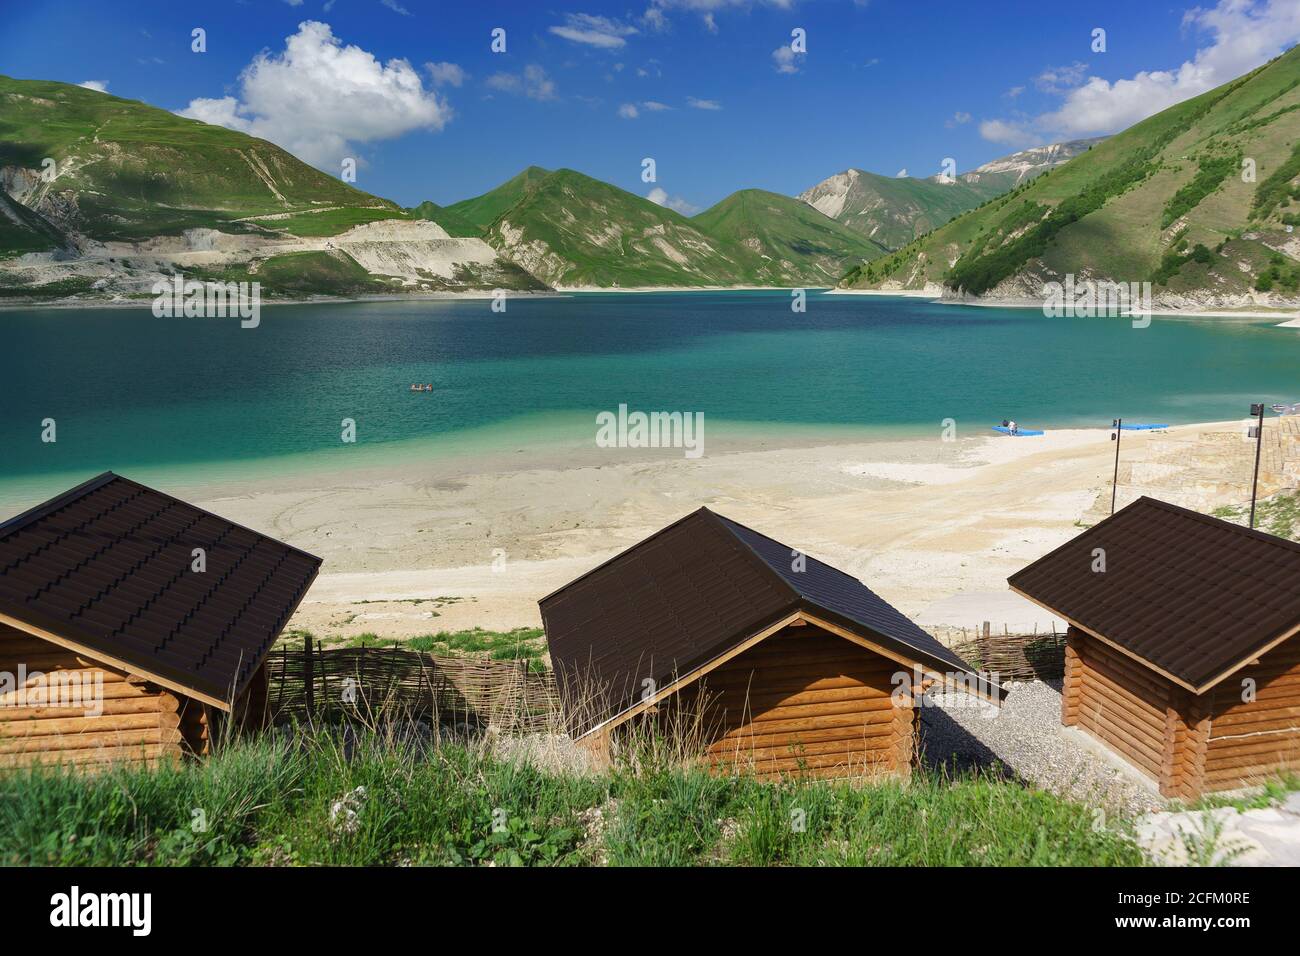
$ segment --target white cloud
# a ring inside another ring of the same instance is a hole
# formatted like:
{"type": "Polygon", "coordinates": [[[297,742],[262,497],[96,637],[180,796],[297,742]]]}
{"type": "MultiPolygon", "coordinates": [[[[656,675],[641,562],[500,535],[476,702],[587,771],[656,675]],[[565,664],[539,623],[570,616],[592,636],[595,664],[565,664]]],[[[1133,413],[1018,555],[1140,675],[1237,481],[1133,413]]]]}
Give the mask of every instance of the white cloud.
{"type": "Polygon", "coordinates": [[[639,32],[636,28],[622,21],[606,17],[582,13],[565,14],[565,24],[550,27],[548,32],[573,42],[605,49],[618,49],[626,45],[626,37],[639,32]]]}
{"type": "Polygon", "coordinates": [[[668,111],[674,108],[659,101],[645,101],[641,103],[641,108],[651,112],[668,111]]]}
{"type": "Polygon", "coordinates": [[[721,110],[722,106],[718,101],[710,99],[704,99],[688,96],[687,101],[689,106],[696,109],[715,111],[721,110]]]}
{"type": "Polygon", "coordinates": [[[961,111],[956,111],[950,119],[945,122],[945,127],[952,128],[969,123],[973,117],[969,112],[961,111]]]}
{"type": "Polygon", "coordinates": [[[652,0],[642,19],[642,23],[656,23],[659,31],[667,28],[668,22],[664,14],[664,10],[675,9],[699,15],[704,28],[713,34],[718,32],[715,13],[730,9],[746,11],[756,6],[767,6],[788,10],[794,6],[794,0],[652,0]]]}
{"type": "Polygon", "coordinates": [[[784,74],[794,74],[799,72],[799,68],[806,56],[802,53],[795,53],[789,45],[784,45],[774,50],[771,55],[774,61],[776,72],[784,74]]]}
{"type": "Polygon", "coordinates": [[[986,139],[1015,145],[1116,132],[1187,99],[1221,85],[1252,70],[1285,51],[1300,38],[1300,4],[1292,0],[1220,0],[1213,9],[1193,8],[1184,15],[1183,26],[1208,34],[1209,41],[1189,59],[1173,70],[1143,70],[1128,78],[1110,81],[1094,75],[1073,88],[1055,90],[1064,98],[1060,108],[1023,121],[988,120],[980,125],[986,139]]]}
{"type": "Polygon", "coordinates": [[[436,86],[449,85],[457,88],[461,87],[467,77],[465,70],[457,64],[449,62],[429,62],[424,65],[430,75],[432,83],[436,86]]]}
{"type": "Polygon", "coordinates": [[[107,93],[108,87],[108,81],[96,80],[86,80],[76,85],[84,88],[98,92],[107,93]]]}
{"type": "Polygon", "coordinates": [[[440,130],[452,117],[450,106],[431,89],[425,89],[416,70],[405,59],[393,59],[384,64],[359,46],[342,44],[326,23],[303,21],[280,54],[263,51],[239,74],[239,96],[194,100],[180,115],[239,130],[276,142],[299,157],[321,167],[333,166],[354,152],[353,145],[397,137],[417,129],[440,130]]]}
{"type": "Polygon", "coordinates": [[[392,11],[404,16],[412,16],[411,12],[395,0],[379,0],[382,5],[392,11]]]}
{"type": "Polygon", "coordinates": [[[665,32],[670,28],[670,23],[660,7],[654,6],[649,6],[640,20],[649,31],[659,33],[665,32]]]}
{"type": "Polygon", "coordinates": [[[302,5],[303,0],[283,0],[286,4],[292,7],[297,7],[302,5]]]}
{"type": "Polygon", "coordinates": [[[1021,121],[1011,121],[996,119],[980,121],[979,131],[982,138],[989,141],[1014,146],[1029,146],[1042,141],[1041,136],[1033,131],[1029,125],[1021,121]]]}
{"type": "Polygon", "coordinates": [[[639,115],[639,111],[635,104],[629,103],[624,103],[618,107],[617,114],[620,118],[627,119],[636,119],[639,115]]]}
{"type": "Polygon", "coordinates": [[[650,190],[646,197],[650,201],[656,204],[673,210],[687,216],[692,215],[699,211],[699,207],[691,204],[679,196],[670,196],[663,188],[656,186],[650,190]]]}
{"type": "Polygon", "coordinates": [[[1047,68],[1034,78],[1034,84],[1040,90],[1051,93],[1063,93],[1080,85],[1084,80],[1089,68],[1087,63],[1077,61],[1067,66],[1047,68]]]}
{"type": "Polygon", "coordinates": [[[556,84],[549,77],[543,68],[534,64],[526,65],[521,74],[499,73],[491,75],[486,81],[486,85],[492,89],[517,95],[523,95],[531,99],[542,101],[553,100],[557,98],[556,84]]]}
{"type": "Polygon", "coordinates": [[[906,178],[908,175],[908,170],[904,167],[897,172],[895,178],[906,178]]]}

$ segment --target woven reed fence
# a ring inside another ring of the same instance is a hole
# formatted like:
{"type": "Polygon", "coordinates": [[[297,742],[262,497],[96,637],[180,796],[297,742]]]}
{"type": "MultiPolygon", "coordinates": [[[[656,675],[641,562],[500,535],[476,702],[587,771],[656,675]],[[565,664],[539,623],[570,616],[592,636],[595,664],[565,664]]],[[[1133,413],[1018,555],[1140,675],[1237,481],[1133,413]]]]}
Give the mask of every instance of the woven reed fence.
{"type": "Polygon", "coordinates": [[[417,716],[439,723],[479,723],[505,730],[536,731],[551,725],[560,705],[552,673],[529,671],[527,660],[496,660],[442,656],[395,647],[340,648],[326,650],[307,639],[302,648],[286,648],[273,652],[267,662],[270,708],[273,719],[394,714],[417,716]]]}
{"type": "Polygon", "coordinates": [[[999,682],[1015,680],[1046,680],[1061,679],[1064,674],[1065,634],[1060,632],[1026,634],[992,633],[986,625],[969,636],[954,640],[951,645],[956,653],[978,670],[997,674],[999,682]]]}

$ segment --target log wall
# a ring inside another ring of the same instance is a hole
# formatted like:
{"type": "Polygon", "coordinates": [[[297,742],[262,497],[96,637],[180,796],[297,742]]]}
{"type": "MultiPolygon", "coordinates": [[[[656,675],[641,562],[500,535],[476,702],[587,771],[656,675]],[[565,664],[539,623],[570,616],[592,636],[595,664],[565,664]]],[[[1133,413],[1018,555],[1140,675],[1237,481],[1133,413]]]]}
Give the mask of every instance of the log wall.
{"type": "Polygon", "coordinates": [[[717,772],[748,771],[764,778],[795,774],[816,777],[842,777],[888,773],[909,774],[913,762],[916,712],[909,697],[904,707],[893,704],[891,676],[903,669],[899,664],[811,625],[788,627],[718,668],[678,694],[678,706],[698,709],[708,742],[707,759],[717,772]]]}
{"type": "Polygon", "coordinates": [[[1292,638],[1216,686],[1212,692],[1208,740],[1204,761],[1204,785],[1206,790],[1220,790],[1241,787],[1278,772],[1300,772],[1300,638],[1292,638]],[[1246,699],[1252,686],[1246,684],[1247,679],[1253,682],[1253,700],[1246,699]]]}
{"type": "MultiPolygon", "coordinates": [[[[53,763],[96,766],[119,763],[153,763],[209,753],[220,712],[135,675],[100,665],[93,659],[0,624],[0,768],[53,763]],[[72,697],[68,686],[75,682],[82,695],[72,697]],[[18,681],[22,669],[26,671],[20,688],[18,681]]],[[[262,724],[266,711],[266,687],[264,667],[235,708],[242,727],[262,724]]]]}
{"type": "Polygon", "coordinates": [[[1079,726],[1157,782],[1161,795],[1190,801],[1208,792],[1241,788],[1283,771],[1300,771],[1300,639],[1290,640],[1199,697],[1093,637],[1071,628],[1067,636],[1066,672],[1062,696],[1062,724],[1079,726]],[[1253,698],[1243,692],[1253,689],[1253,698]]]}

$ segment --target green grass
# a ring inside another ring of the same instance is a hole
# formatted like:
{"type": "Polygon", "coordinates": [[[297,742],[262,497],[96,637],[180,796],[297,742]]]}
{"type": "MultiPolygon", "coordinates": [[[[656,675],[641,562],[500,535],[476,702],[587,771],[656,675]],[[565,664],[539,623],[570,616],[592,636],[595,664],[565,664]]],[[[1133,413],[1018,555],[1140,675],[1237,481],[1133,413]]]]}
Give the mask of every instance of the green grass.
{"type": "Polygon", "coordinates": [[[345,253],[339,250],[330,250],[281,254],[257,262],[255,272],[244,266],[216,269],[191,268],[186,274],[189,279],[224,282],[259,281],[263,295],[270,299],[301,297],[315,295],[353,295],[391,292],[395,288],[392,282],[372,275],[345,253]]]}
{"type": "MultiPolygon", "coordinates": [[[[158,235],[176,235],[188,228],[205,227],[237,232],[251,228],[234,220],[264,214],[305,211],[323,206],[380,207],[386,216],[405,216],[396,205],[370,195],[304,163],[273,144],[232,130],[187,119],[147,104],[52,81],[21,80],[0,76],[0,165],[39,171],[46,157],[54,160],[59,174],[51,188],[76,195],[75,226],[96,240],[137,239],[158,235]]],[[[303,228],[320,230],[332,221],[329,214],[303,228]]]]}
{"type": "MultiPolygon", "coordinates": [[[[1255,524],[1255,528],[1291,540],[1300,541],[1300,492],[1277,494],[1257,502],[1255,524]]],[[[1249,519],[1249,506],[1225,506],[1214,510],[1212,514],[1217,517],[1245,525],[1249,519]]]]}
{"type": "MultiPolygon", "coordinates": [[[[494,660],[527,660],[532,670],[543,670],[543,658],[546,651],[544,633],[541,628],[522,627],[507,631],[496,631],[476,627],[471,629],[440,632],[403,639],[382,638],[372,633],[365,633],[348,638],[341,646],[350,647],[391,647],[395,645],[416,651],[446,655],[484,656],[494,660]]],[[[289,636],[290,645],[301,643],[304,631],[289,636]]]]}
{"type": "Polygon", "coordinates": [[[1263,809],[1275,806],[1292,793],[1300,791],[1300,774],[1289,773],[1275,778],[1266,780],[1245,794],[1226,795],[1222,794],[1211,794],[1201,798],[1193,805],[1191,809],[1212,809],[1220,807],[1230,806],[1242,811],[1254,809],[1263,809]]]}
{"type": "Polygon", "coordinates": [[[1007,279],[1032,280],[1043,268],[1126,282],[1154,272],[1175,283],[1175,291],[1232,294],[1246,291],[1253,275],[1238,272],[1229,261],[1190,264],[1165,255],[1169,242],[1164,230],[1184,218],[1190,247],[1214,248],[1300,196],[1291,182],[1300,170],[1300,152],[1285,119],[1294,116],[1290,102],[1300,81],[1300,48],[1293,49],[1245,76],[1161,112],[1112,137],[1035,180],[958,217],[889,256],[847,273],[840,285],[866,288],[891,280],[913,289],[934,282],[975,294],[985,294],[1007,279]],[[1257,160],[1262,180],[1257,187],[1235,175],[1243,155],[1257,160]]]}
{"type": "Polygon", "coordinates": [[[478,865],[841,865],[929,865],[1130,866],[1144,863],[1127,820],[1096,827],[1092,809],[1013,783],[975,777],[949,781],[920,775],[909,784],[766,783],[662,766],[623,767],[601,774],[558,774],[494,758],[479,748],[448,744],[430,750],[367,731],[346,748],[324,732],[302,735],[295,746],[270,737],[233,743],[206,760],[152,770],[120,768],[94,775],[77,775],[49,767],[0,775],[0,865],[478,865]],[[602,833],[589,825],[599,810],[602,833]]]}

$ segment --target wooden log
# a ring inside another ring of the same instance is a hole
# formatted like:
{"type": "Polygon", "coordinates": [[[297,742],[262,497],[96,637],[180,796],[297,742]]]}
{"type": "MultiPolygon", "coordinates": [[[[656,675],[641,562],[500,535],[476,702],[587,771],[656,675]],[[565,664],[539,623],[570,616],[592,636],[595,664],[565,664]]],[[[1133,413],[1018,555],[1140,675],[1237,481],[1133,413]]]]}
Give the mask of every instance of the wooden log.
{"type": "Polygon", "coordinates": [[[1165,720],[1164,713],[1133,699],[1101,679],[1085,681],[1080,692],[1081,706],[1101,704],[1112,710],[1127,723],[1133,725],[1135,730],[1156,744],[1163,740],[1165,720]]]}
{"type": "Polygon", "coordinates": [[[31,764],[65,764],[69,765],[134,763],[177,754],[175,744],[159,744],[141,745],[123,749],[105,748],[65,751],[45,751],[8,755],[0,758],[0,762],[8,766],[25,766],[31,764]]]}
{"type": "Polygon", "coordinates": [[[47,736],[0,739],[0,754],[93,750],[97,751],[129,748],[144,744],[179,744],[182,736],[178,730],[166,728],[152,728],[98,733],[62,734],[47,736]]]}
{"type": "Polygon", "coordinates": [[[769,734],[833,728],[853,727],[861,729],[865,733],[871,733],[869,729],[878,726],[889,728],[892,724],[892,714],[889,710],[866,713],[854,710],[849,710],[844,712],[817,716],[779,719],[766,719],[759,721],[748,722],[738,727],[728,730],[727,734],[740,733],[769,734]]]}
{"type": "Polygon", "coordinates": [[[84,733],[131,730],[160,727],[174,728],[179,726],[180,720],[178,713],[158,713],[108,715],[97,717],[88,717],[37,719],[0,724],[0,738],[22,738],[59,734],[76,735],[84,733]]]}
{"type": "Polygon", "coordinates": [[[1158,714],[1147,712],[1135,712],[1124,699],[1115,695],[1103,685],[1086,683],[1081,694],[1081,714],[1085,711],[1104,712],[1109,718],[1158,752],[1163,748],[1164,730],[1164,720],[1156,722],[1158,714]]]}
{"type": "Polygon", "coordinates": [[[716,699],[717,705],[732,707],[747,705],[756,711],[771,709],[775,707],[809,705],[855,701],[889,703],[890,695],[873,688],[857,685],[841,688],[799,691],[791,693],[769,692],[765,689],[755,689],[746,694],[742,693],[719,695],[716,699]]]}
{"type": "MultiPolygon", "coordinates": [[[[98,704],[104,715],[144,714],[149,713],[175,713],[179,707],[175,698],[167,699],[160,696],[141,696],[100,700],[98,704]]],[[[75,707],[67,708],[35,706],[31,707],[0,707],[0,724],[7,722],[85,716],[85,709],[75,707]]]]}
{"type": "Polygon", "coordinates": [[[752,728],[741,728],[717,739],[710,745],[710,749],[722,747],[731,748],[738,745],[763,749],[805,743],[844,741],[874,742],[869,746],[884,746],[877,741],[893,737],[893,722],[859,726],[836,727],[821,729],[800,729],[771,734],[759,734],[751,733],[752,728]]]}
{"type": "Polygon", "coordinates": [[[708,751],[710,758],[739,759],[758,762],[789,759],[796,760],[801,757],[839,755],[847,761],[867,759],[867,755],[874,755],[872,759],[894,760],[886,739],[885,745],[880,747],[861,746],[858,741],[831,741],[771,747],[755,748],[740,745],[708,751]]]}

